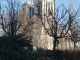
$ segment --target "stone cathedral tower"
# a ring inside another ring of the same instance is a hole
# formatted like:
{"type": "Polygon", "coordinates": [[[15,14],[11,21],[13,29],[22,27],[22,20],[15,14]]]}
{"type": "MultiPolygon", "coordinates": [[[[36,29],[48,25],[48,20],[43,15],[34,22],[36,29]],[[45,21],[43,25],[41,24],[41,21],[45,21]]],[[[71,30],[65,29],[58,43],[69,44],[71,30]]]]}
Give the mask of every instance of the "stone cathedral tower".
{"type": "MultiPolygon", "coordinates": [[[[51,49],[53,49],[53,38],[49,36],[49,35],[45,33],[44,27],[40,25],[40,27],[38,26],[39,27],[37,31],[37,29],[33,29],[34,36],[33,37],[33,41],[34,41],[37,41],[36,42],[36,45],[35,43],[35,42],[34,43],[36,46],[37,45],[38,48],[51,49]]],[[[40,19],[45,20],[46,20],[46,17],[43,15],[46,14],[48,16],[50,16],[50,12],[53,12],[54,6],[53,7],[54,3],[53,0],[35,0],[35,2],[37,9],[37,13],[34,15],[38,14],[36,15],[43,18],[40,19]]],[[[36,24],[34,27],[37,26],[36,24]]],[[[36,11],[35,10],[35,12],[36,12],[36,11]]],[[[45,22],[46,24],[46,21],[45,22]]],[[[46,25],[47,27],[47,24],[46,25]]]]}
{"type": "Polygon", "coordinates": [[[43,17],[43,14],[49,14],[50,11],[54,9],[54,5],[53,7],[54,3],[53,0],[35,0],[35,2],[38,8],[38,14],[41,14],[43,17]]]}

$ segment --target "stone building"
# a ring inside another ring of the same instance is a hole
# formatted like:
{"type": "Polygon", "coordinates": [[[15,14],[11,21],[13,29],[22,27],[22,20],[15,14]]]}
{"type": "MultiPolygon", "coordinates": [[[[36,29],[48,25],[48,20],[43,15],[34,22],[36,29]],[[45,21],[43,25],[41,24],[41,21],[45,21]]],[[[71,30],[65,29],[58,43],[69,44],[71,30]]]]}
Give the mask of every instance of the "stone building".
{"type": "Polygon", "coordinates": [[[34,14],[34,3],[30,2],[24,2],[26,3],[22,3],[21,8],[26,14],[30,19],[34,14]]]}
{"type": "MultiPolygon", "coordinates": [[[[32,3],[33,2],[26,2],[21,5],[21,8],[26,14],[31,20],[32,18],[32,21],[37,20],[36,24],[33,25],[33,35],[32,33],[33,37],[33,41],[32,39],[33,43],[33,46],[39,48],[48,49],[52,50],[53,48],[53,41],[54,39],[47,34],[45,32],[44,28],[41,24],[40,20],[43,20],[45,22],[46,26],[47,27],[48,27],[46,21],[46,17],[43,15],[47,14],[45,15],[50,17],[51,19],[52,17],[50,15],[50,13],[53,13],[54,15],[54,1],[52,0],[36,0],[32,3]],[[37,18],[40,17],[42,18],[37,18]]],[[[61,38],[61,40],[59,40],[59,46],[58,44],[57,48],[62,50],[69,49],[73,50],[74,49],[73,45],[74,47],[74,43],[70,40],[66,38],[61,38]]]]}
{"type": "MultiPolygon", "coordinates": [[[[21,9],[25,12],[27,16],[31,19],[33,18],[34,21],[36,19],[37,20],[41,20],[38,18],[39,16],[42,17],[43,20],[44,16],[42,15],[47,14],[48,16],[51,10],[52,12],[54,7],[53,4],[53,0],[35,0],[35,2],[34,3],[28,2],[26,2],[21,5],[21,9]],[[37,16],[37,19],[36,18],[37,16]]],[[[52,49],[53,47],[53,38],[49,36],[45,33],[44,26],[43,28],[40,22],[37,22],[37,23],[33,25],[33,44],[35,47],[47,49],[52,49]]]]}

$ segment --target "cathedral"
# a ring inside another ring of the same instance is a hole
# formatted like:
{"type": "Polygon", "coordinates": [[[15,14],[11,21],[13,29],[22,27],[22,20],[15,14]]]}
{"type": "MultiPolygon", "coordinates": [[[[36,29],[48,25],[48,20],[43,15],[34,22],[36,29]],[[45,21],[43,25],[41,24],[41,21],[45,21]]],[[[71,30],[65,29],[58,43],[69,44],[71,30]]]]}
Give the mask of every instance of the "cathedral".
{"type": "MultiPolygon", "coordinates": [[[[53,4],[54,4],[53,0],[35,0],[34,3],[30,2],[26,2],[21,5],[21,8],[31,20],[32,16],[35,20],[36,17],[34,16],[43,17],[41,19],[45,18],[44,17],[44,13],[45,14],[49,15],[50,11],[53,11],[54,7],[53,4]]],[[[38,48],[51,49],[52,51],[53,47],[53,38],[46,34],[44,28],[41,24],[40,22],[37,23],[32,26],[34,27],[33,32],[33,41],[32,39],[33,43],[33,46],[38,48]]],[[[39,18],[38,20],[40,20],[39,18]]]]}
{"type": "MultiPolygon", "coordinates": [[[[48,49],[53,50],[53,42],[54,38],[50,36],[47,34],[46,34],[45,30],[40,21],[41,20],[43,20],[44,21],[46,25],[46,27],[48,27],[46,22],[45,19],[46,21],[46,17],[44,16],[46,13],[46,16],[50,17],[51,21],[52,19],[51,20],[52,17],[50,15],[51,13],[54,14],[54,7],[55,9],[54,5],[54,1],[52,0],[36,0],[33,2],[28,2],[22,3],[21,8],[26,14],[31,20],[32,18],[32,21],[37,20],[39,21],[33,25],[33,30],[32,28],[33,34],[32,33],[33,37],[33,41],[32,39],[33,45],[34,47],[38,48],[42,48],[46,50],[48,49]]],[[[66,40],[66,42],[64,38],[62,38],[62,39],[59,43],[58,47],[57,48],[62,50],[69,49],[73,49],[74,47],[73,48],[73,43],[69,40],[70,41],[66,40]]]]}

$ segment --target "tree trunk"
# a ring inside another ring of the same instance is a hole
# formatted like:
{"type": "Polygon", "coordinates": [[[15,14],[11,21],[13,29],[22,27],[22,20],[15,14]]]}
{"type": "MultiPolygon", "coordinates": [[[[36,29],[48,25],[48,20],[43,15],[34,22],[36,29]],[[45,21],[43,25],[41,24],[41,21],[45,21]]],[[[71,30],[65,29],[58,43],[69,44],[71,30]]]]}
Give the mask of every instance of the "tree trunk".
{"type": "Polygon", "coordinates": [[[74,41],[74,52],[76,49],[76,43],[74,41]]]}
{"type": "Polygon", "coordinates": [[[56,45],[57,37],[54,37],[54,41],[53,50],[54,52],[56,48],[56,45]]]}

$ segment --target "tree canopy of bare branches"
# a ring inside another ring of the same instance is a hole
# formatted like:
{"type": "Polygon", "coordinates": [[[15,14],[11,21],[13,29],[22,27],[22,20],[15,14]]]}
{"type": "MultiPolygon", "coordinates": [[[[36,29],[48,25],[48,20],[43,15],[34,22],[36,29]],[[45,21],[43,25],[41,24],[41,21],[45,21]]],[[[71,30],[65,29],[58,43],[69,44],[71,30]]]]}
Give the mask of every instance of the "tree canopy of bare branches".
{"type": "MultiPolygon", "coordinates": [[[[54,12],[51,12],[51,15],[44,14],[41,21],[45,31],[48,35],[53,37],[54,38],[53,43],[53,52],[56,48],[57,44],[57,40],[60,40],[58,39],[63,38],[67,36],[67,34],[70,34],[69,30],[70,31],[71,30],[71,26],[73,25],[71,25],[74,19],[77,19],[76,17],[79,17],[79,13],[78,15],[79,9],[75,10],[74,11],[74,15],[72,16],[71,17],[70,8],[65,7],[64,5],[61,5],[57,8],[56,8],[54,12]]],[[[76,21],[77,20],[75,20],[75,21],[76,21]]]]}
{"type": "Polygon", "coordinates": [[[54,43],[53,48],[54,51],[56,47],[56,43],[59,38],[63,38],[66,34],[68,31],[68,26],[67,28],[69,20],[67,16],[68,15],[68,11],[64,5],[59,6],[55,11],[53,15],[53,12],[51,12],[51,15],[48,15],[44,14],[44,18],[42,18],[41,22],[42,20],[42,24],[45,30],[48,35],[53,37],[54,38],[54,42],[53,45],[54,43]],[[44,21],[45,21],[45,22],[44,23],[44,21]]]}
{"type": "Polygon", "coordinates": [[[77,9],[71,8],[73,7],[72,5],[69,13],[70,14],[69,17],[70,20],[69,25],[70,32],[69,37],[66,37],[70,39],[68,40],[72,40],[70,41],[74,42],[74,52],[76,48],[76,43],[80,41],[80,23],[79,25],[80,21],[79,22],[80,18],[80,14],[79,10],[80,12],[80,7],[77,9]]]}
{"type": "Polygon", "coordinates": [[[20,33],[21,34],[25,34],[29,35],[30,34],[32,29],[31,30],[33,22],[32,23],[31,19],[29,19],[25,12],[20,8],[19,1],[13,0],[6,0],[6,2],[5,0],[6,4],[2,4],[1,13],[1,22],[2,28],[6,34],[11,35],[15,35],[20,33]],[[3,10],[3,8],[4,8],[4,9],[3,10]]]}
{"type": "Polygon", "coordinates": [[[20,24],[18,24],[19,20],[19,13],[18,15],[19,11],[19,2],[18,2],[15,0],[6,0],[6,2],[5,0],[6,4],[2,4],[2,7],[0,12],[2,13],[1,16],[1,22],[2,28],[6,34],[11,35],[16,35],[16,33],[20,26],[20,24]]]}

